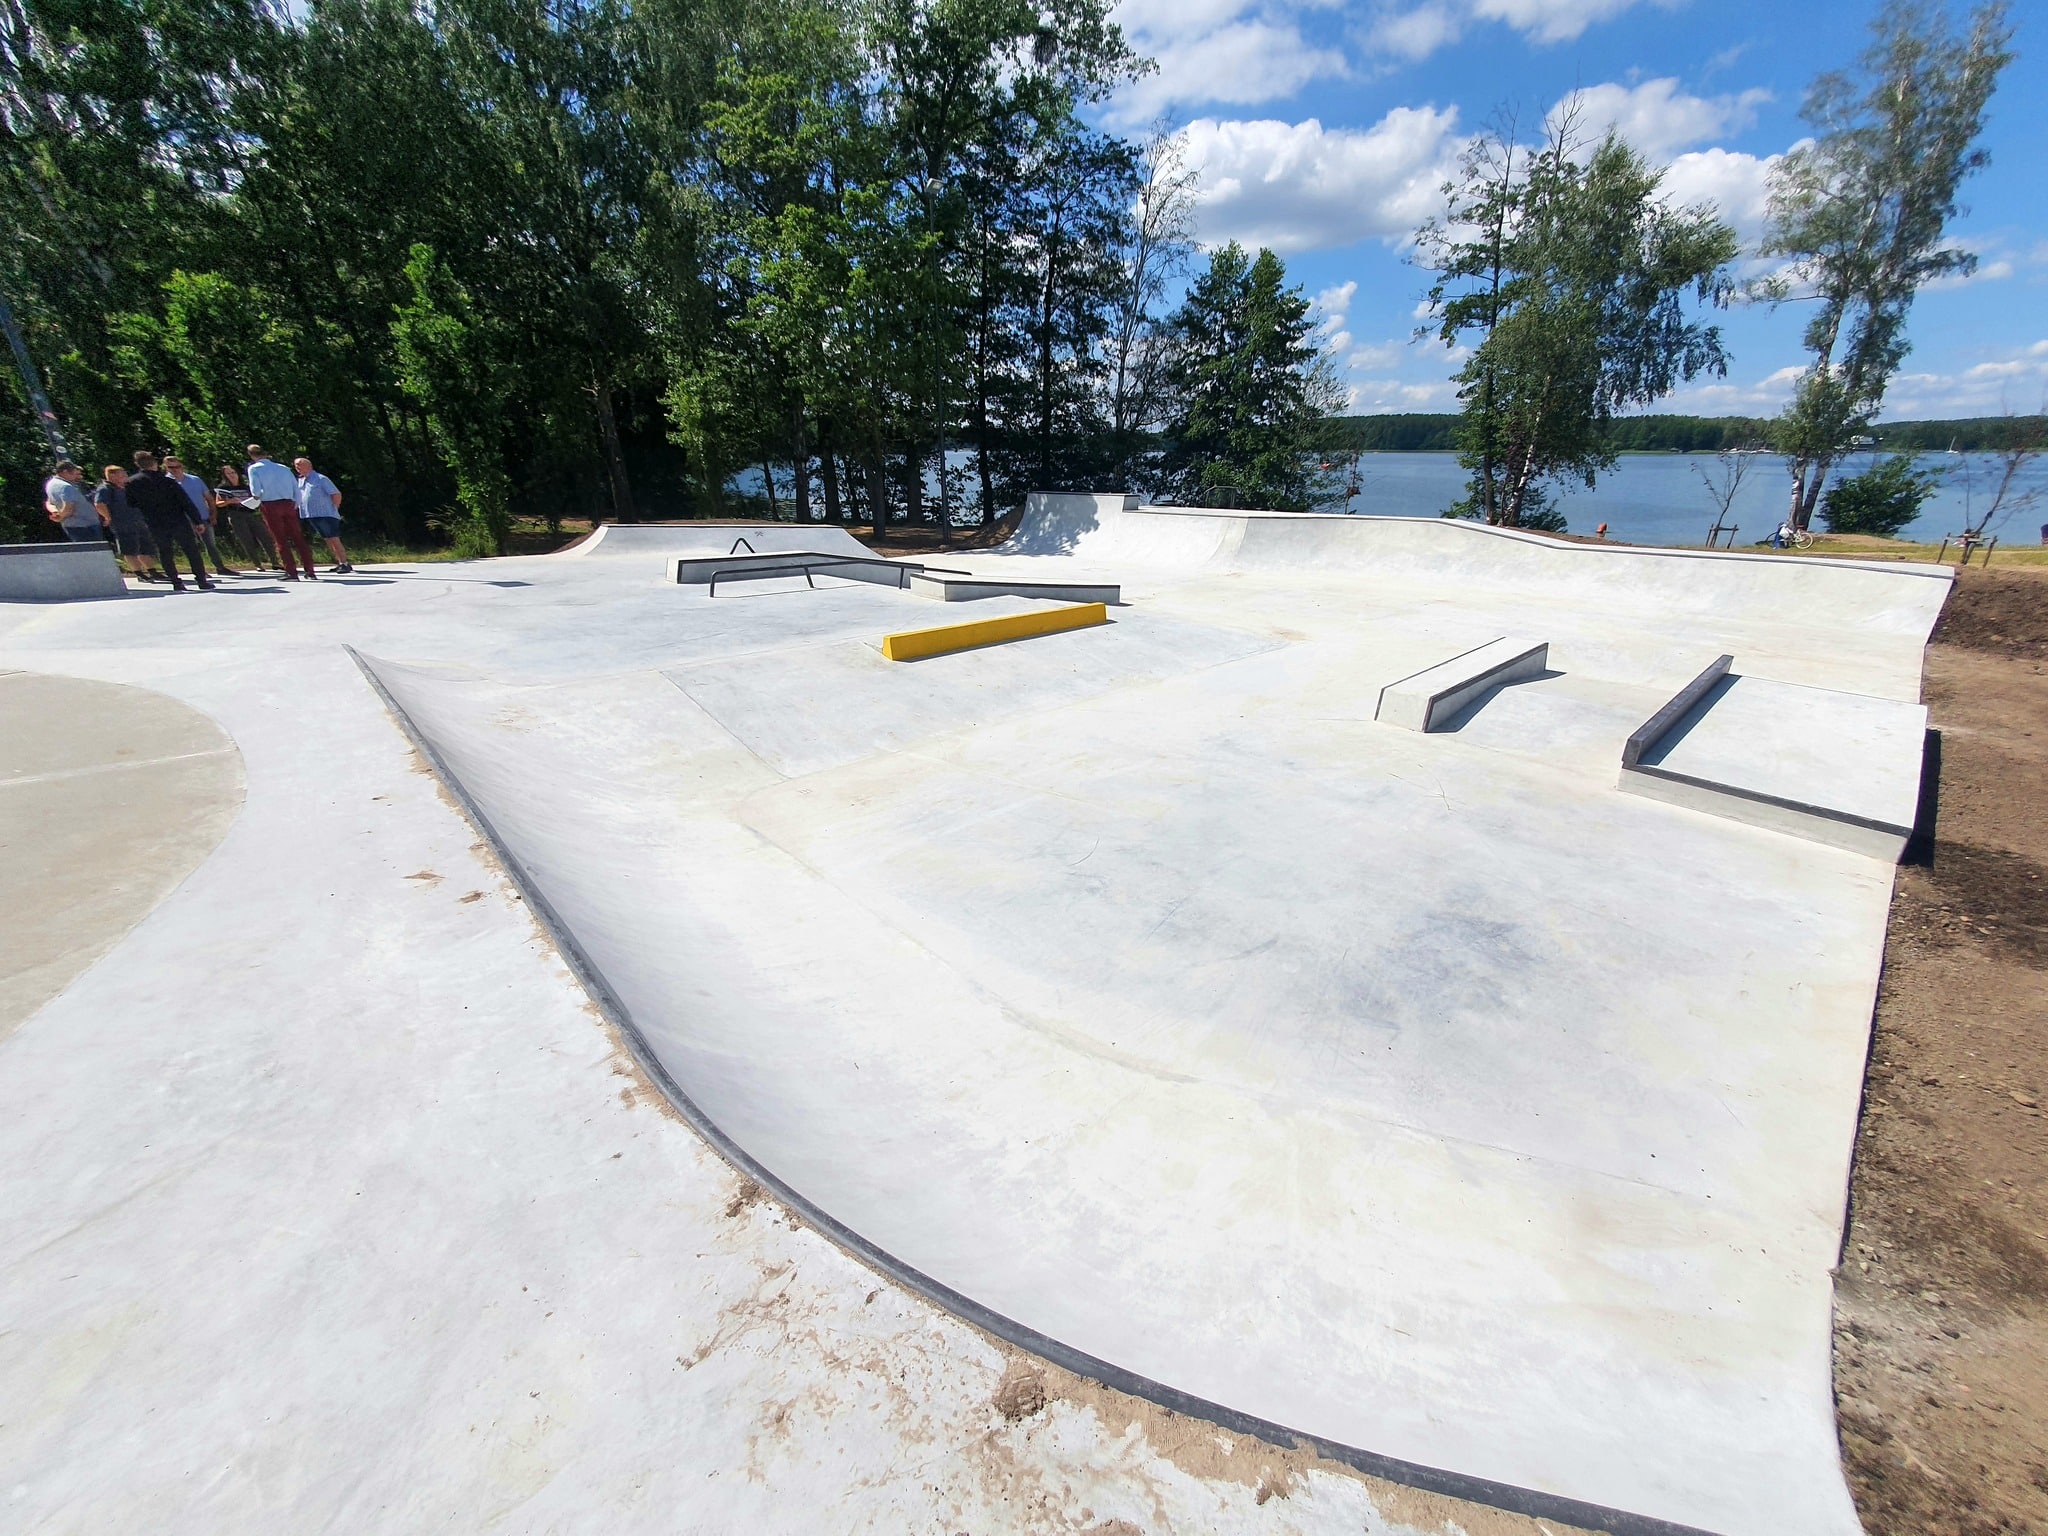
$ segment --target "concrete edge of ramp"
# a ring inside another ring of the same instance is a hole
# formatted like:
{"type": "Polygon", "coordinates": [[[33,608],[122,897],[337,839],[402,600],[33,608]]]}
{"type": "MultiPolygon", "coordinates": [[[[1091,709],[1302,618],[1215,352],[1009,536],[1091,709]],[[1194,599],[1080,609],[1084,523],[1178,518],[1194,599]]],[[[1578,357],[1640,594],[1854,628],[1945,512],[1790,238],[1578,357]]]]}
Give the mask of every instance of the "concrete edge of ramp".
{"type": "Polygon", "coordinates": [[[1031,1329],[922,1273],[838,1220],[755,1158],[705,1113],[657,1056],[628,1009],[471,794],[378,675],[376,659],[344,646],[371,688],[497,859],[574,977],[628,1049],[637,1065],[696,1134],[741,1175],[756,1182],[810,1226],[872,1270],[991,1336],[1090,1380],[1173,1411],[1284,1448],[1301,1448],[1373,1478],[1525,1516],[1620,1536],[1714,1536],[1700,1528],[1394,1458],[1298,1431],[1162,1384],[1031,1329]]]}
{"type": "Polygon", "coordinates": [[[842,523],[765,523],[730,520],[677,520],[659,522],[602,522],[589,533],[558,551],[520,558],[571,559],[620,555],[672,555],[686,552],[719,555],[747,550],[762,554],[806,548],[805,541],[851,554],[870,554],[842,523]]]}
{"type": "Polygon", "coordinates": [[[1641,765],[1622,769],[1617,786],[1622,791],[1769,830],[1778,831],[1896,865],[1901,859],[1915,829],[1654,767],[1641,765]]]}

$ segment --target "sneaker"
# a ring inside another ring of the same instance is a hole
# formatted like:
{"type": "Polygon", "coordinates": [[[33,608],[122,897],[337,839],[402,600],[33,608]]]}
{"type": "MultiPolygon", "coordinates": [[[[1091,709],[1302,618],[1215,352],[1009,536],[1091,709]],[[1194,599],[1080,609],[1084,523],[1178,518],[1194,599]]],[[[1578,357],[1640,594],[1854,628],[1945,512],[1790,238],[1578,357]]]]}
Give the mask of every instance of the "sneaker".
{"type": "Polygon", "coordinates": [[[356,568],[350,563],[343,563],[334,567],[334,572],[342,574],[353,574],[356,568]]]}
{"type": "Polygon", "coordinates": [[[218,590],[218,586],[215,581],[208,579],[201,579],[197,584],[200,590],[209,592],[218,590]]]}
{"type": "Polygon", "coordinates": [[[189,590],[186,584],[182,580],[172,579],[171,584],[173,591],[177,593],[184,593],[189,590]]]}

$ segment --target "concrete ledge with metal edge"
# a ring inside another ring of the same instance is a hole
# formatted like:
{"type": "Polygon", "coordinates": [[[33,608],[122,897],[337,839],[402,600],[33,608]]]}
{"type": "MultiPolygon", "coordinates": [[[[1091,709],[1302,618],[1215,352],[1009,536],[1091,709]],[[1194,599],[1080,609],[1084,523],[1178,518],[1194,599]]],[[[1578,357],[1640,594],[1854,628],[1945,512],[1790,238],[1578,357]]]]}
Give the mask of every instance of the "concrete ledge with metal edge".
{"type": "Polygon", "coordinates": [[[1916,821],[1927,726],[1925,706],[1732,674],[1731,655],[1719,656],[1628,738],[1617,786],[1627,792],[1894,863],[1903,856],[1916,821]]]}
{"type": "Polygon", "coordinates": [[[1104,603],[1090,603],[1042,610],[886,635],[882,642],[882,654],[891,661],[910,661],[1017,640],[1105,624],[1109,622],[1104,603]]]}
{"type": "Polygon", "coordinates": [[[1539,676],[1547,670],[1548,643],[1504,636],[1385,686],[1380,693],[1374,718],[1379,722],[1421,732],[1435,730],[1485,694],[1512,681],[1539,676]]]}
{"type": "Polygon", "coordinates": [[[911,576],[908,586],[914,594],[945,602],[970,601],[999,596],[1011,596],[1076,603],[1120,604],[1120,588],[1117,584],[1052,582],[944,574],[928,570],[911,576]]]}
{"type": "Polygon", "coordinates": [[[58,602],[130,595],[116,557],[102,541],[90,544],[24,544],[0,545],[0,601],[58,602]]]}
{"type": "Polygon", "coordinates": [[[1075,1374],[1181,1414],[1288,1449],[1306,1449],[1372,1477],[1526,1516],[1617,1536],[1714,1536],[1699,1527],[1389,1456],[1296,1430],[1193,1394],[1114,1364],[1032,1328],[927,1275],[841,1221],[745,1149],[689,1095],[650,1044],[646,1033],[485,811],[377,672],[379,661],[345,646],[369,685],[500,863],[582,989],[624,1040],[637,1066],[703,1141],[738,1172],[757,1183],[814,1230],[879,1273],[988,1334],[1075,1374]]]}

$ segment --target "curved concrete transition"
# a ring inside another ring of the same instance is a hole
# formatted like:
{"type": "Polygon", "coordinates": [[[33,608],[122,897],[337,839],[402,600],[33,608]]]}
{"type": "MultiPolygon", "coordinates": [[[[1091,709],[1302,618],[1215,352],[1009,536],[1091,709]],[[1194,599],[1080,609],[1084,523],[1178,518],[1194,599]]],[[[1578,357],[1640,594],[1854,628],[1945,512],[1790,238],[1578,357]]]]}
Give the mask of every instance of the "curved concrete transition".
{"type": "Polygon", "coordinates": [[[209,717],[161,693],[124,685],[16,671],[0,673],[0,912],[0,1040],[4,1038],[115,944],[177,887],[220,843],[242,803],[241,754],[209,717]]]}
{"type": "Polygon", "coordinates": [[[1717,653],[1758,677],[1908,700],[1948,579],[1919,568],[1601,549],[1428,521],[1135,511],[1116,498],[1037,498],[1010,550],[974,557],[976,573],[1121,580],[1128,604],[1108,626],[891,668],[875,647],[919,598],[869,585],[727,603],[686,587],[635,596],[607,641],[592,628],[599,568],[498,635],[391,624],[359,660],[500,848],[576,966],[708,1136],[851,1246],[969,1317],[1102,1377],[1239,1426],[1313,1437],[1372,1471],[1582,1525],[1751,1535],[1858,1530],[1839,1466],[1829,1369],[1831,1287],[1892,873],[1882,861],[1616,791],[1627,736],[1717,653]],[[1379,688],[1505,634],[1546,639],[1549,664],[1425,736],[1372,722],[1379,688]]]}

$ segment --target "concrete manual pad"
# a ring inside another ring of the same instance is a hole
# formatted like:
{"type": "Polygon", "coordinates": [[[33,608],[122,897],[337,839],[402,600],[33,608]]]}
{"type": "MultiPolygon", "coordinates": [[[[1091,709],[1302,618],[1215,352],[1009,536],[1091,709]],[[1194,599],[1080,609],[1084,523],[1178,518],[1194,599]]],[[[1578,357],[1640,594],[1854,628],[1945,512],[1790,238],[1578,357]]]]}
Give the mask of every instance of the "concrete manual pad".
{"type": "Polygon", "coordinates": [[[1635,770],[1623,769],[1622,789],[1896,861],[1914,829],[1928,719],[1926,706],[1736,675],[1723,679],[1660,741],[1644,752],[1635,770]]]}
{"type": "MultiPolygon", "coordinates": [[[[1829,1377],[1830,1298],[1892,871],[1856,854],[1612,791],[1628,730],[1721,652],[1809,690],[1851,678],[1907,702],[1947,577],[1900,569],[1609,550],[1395,520],[1142,512],[1104,498],[1036,499],[1014,553],[977,557],[1028,580],[1120,580],[1131,603],[1110,627],[887,669],[873,645],[932,614],[916,594],[861,583],[695,601],[652,579],[670,554],[723,551],[729,529],[658,533],[673,549],[462,564],[300,589],[259,604],[131,603],[0,614],[0,662],[152,687],[221,719],[248,762],[248,809],[211,862],[1,1047],[0,1202],[25,1213],[26,1257],[0,1275],[0,1387],[37,1427],[0,1445],[0,1479],[43,1524],[341,1528],[390,1508],[421,1528],[489,1508],[520,1524],[665,1529],[678,1509],[735,1528],[994,1529],[928,1500],[953,1460],[817,1365],[877,1307],[933,1341],[964,1333],[908,1292],[1097,1378],[1426,1487],[1593,1529],[1850,1536],[1829,1377]],[[859,1259],[734,1234],[732,1198],[655,1118],[663,1156],[643,1157],[617,1107],[646,1089],[596,1037],[571,972],[695,1131],[859,1259]],[[1378,689],[1501,634],[1545,635],[1557,674],[1519,683],[1425,738],[1372,723],[1378,689]],[[799,1280],[816,1290],[817,1326],[768,1327],[799,1280]],[[421,775],[429,766],[479,819],[480,840],[421,775]],[[772,1450],[734,1432],[778,1424],[772,1450]]],[[[964,1347],[947,1341],[914,1367],[891,1333],[875,1400],[916,1405],[964,1347]]],[[[1381,1530],[1390,1520],[1299,1496],[1262,1509],[1280,1529],[1381,1530]]],[[[1245,1529],[1178,1503],[1113,1514],[1094,1498],[1066,1522],[1245,1529]]]]}
{"type": "Polygon", "coordinates": [[[127,596],[128,591],[120,565],[110,548],[102,542],[87,545],[68,543],[0,545],[0,601],[52,602],[127,596]]]}

